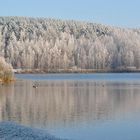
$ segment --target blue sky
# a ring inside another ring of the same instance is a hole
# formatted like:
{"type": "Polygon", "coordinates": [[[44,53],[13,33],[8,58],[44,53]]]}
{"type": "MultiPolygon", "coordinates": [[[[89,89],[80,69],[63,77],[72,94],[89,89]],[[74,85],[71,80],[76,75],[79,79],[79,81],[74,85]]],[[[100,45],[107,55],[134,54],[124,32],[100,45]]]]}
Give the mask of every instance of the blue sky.
{"type": "Polygon", "coordinates": [[[140,28],[140,0],[0,0],[0,16],[20,16],[37,17],[41,17],[63,19],[70,19],[86,21],[94,22],[99,23],[116,26],[125,27],[129,27],[140,28]]]}

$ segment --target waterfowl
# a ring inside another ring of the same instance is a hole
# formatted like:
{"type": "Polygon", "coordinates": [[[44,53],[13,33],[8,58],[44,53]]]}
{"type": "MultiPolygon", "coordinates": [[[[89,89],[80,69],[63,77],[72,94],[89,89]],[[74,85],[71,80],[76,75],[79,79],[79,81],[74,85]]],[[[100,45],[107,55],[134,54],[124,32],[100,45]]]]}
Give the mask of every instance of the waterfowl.
{"type": "Polygon", "coordinates": [[[33,88],[38,88],[38,84],[36,82],[33,86],[33,88]]]}
{"type": "Polygon", "coordinates": [[[39,86],[33,85],[33,88],[37,88],[39,86]]]}

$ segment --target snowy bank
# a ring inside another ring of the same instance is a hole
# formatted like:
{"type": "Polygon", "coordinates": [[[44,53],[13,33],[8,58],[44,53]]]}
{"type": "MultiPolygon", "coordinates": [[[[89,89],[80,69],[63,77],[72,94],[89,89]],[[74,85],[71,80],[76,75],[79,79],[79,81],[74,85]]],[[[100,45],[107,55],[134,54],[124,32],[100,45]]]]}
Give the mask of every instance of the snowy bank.
{"type": "Polygon", "coordinates": [[[61,140],[63,139],[56,138],[53,136],[45,132],[45,131],[32,128],[30,128],[16,124],[17,123],[7,122],[1,122],[0,125],[0,140],[61,140]]]}

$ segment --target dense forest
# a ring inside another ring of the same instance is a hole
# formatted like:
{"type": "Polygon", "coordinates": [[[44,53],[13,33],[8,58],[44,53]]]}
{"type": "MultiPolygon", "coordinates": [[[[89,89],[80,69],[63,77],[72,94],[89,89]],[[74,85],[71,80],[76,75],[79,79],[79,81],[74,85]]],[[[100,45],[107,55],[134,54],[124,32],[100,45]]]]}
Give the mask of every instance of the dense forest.
{"type": "Polygon", "coordinates": [[[13,68],[18,69],[35,69],[53,71],[64,70],[73,69],[71,70],[89,69],[102,70],[129,69],[140,70],[140,29],[125,29],[116,27],[106,26],[99,24],[85,22],[73,21],[67,21],[51,19],[39,18],[13,17],[0,17],[0,56],[5,58],[7,62],[12,64],[13,68]]]}

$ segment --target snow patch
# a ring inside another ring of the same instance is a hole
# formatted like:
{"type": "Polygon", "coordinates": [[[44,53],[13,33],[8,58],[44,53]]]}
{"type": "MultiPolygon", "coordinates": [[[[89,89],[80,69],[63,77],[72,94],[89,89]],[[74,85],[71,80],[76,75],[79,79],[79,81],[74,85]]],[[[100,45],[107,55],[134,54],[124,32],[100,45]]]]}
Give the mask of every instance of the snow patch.
{"type": "Polygon", "coordinates": [[[12,122],[1,122],[0,125],[0,140],[61,140],[63,139],[56,138],[53,136],[47,133],[46,132],[46,131],[41,130],[27,127],[20,125],[17,124],[12,122]]]}

